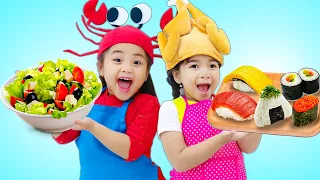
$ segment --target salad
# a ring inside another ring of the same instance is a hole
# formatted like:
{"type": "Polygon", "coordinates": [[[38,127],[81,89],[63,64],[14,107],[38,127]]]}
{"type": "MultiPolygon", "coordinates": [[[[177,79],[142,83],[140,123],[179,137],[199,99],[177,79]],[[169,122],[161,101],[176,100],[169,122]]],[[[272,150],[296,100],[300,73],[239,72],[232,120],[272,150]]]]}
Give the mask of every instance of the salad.
{"type": "Polygon", "coordinates": [[[58,59],[57,64],[50,60],[40,64],[40,66],[35,68],[19,71],[16,75],[16,79],[9,85],[5,87],[6,93],[6,97],[14,108],[17,110],[25,113],[42,115],[51,114],[53,118],[59,119],[67,116],[67,112],[71,112],[79,108],[88,104],[97,96],[101,89],[102,85],[93,71],[84,71],[79,67],[72,63],[65,60],[58,59]]]}

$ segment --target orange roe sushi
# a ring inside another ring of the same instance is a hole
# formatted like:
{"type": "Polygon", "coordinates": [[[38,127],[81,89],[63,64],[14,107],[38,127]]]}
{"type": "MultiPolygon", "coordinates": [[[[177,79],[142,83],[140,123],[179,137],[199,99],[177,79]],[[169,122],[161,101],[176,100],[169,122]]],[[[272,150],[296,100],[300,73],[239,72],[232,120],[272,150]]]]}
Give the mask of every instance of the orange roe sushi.
{"type": "Polygon", "coordinates": [[[318,108],[319,100],[316,96],[312,95],[308,95],[301,98],[294,102],[293,107],[293,124],[298,127],[304,126],[312,122],[318,118],[318,108]]]}

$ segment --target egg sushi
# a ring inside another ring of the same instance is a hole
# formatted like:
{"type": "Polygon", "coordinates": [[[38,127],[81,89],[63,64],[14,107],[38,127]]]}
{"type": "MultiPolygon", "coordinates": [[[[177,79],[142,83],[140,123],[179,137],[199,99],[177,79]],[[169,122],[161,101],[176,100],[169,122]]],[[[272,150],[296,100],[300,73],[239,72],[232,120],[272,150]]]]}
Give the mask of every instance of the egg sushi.
{"type": "Polygon", "coordinates": [[[273,85],[272,81],[267,75],[257,68],[252,66],[241,66],[226,76],[223,81],[225,83],[232,81],[233,85],[234,88],[240,91],[245,92],[256,92],[259,94],[262,92],[263,88],[264,88],[268,85],[273,85]]]}

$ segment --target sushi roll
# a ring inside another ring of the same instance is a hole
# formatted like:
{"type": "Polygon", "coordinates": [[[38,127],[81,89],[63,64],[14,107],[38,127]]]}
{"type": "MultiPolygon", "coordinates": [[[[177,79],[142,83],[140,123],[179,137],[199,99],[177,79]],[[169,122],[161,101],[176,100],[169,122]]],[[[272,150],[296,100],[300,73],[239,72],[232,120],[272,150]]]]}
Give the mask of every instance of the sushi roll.
{"type": "Polygon", "coordinates": [[[300,70],[299,69],[299,74],[302,80],[302,86],[301,84],[302,90],[303,92],[307,94],[313,94],[317,92],[318,92],[319,88],[319,74],[316,70],[309,68],[304,68],[300,70]]]}
{"type": "Polygon", "coordinates": [[[270,85],[265,88],[260,96],[254,115],[255,123],[258,127],[261,127],[273,124],[280,121],[290,117],[292,114],[292,108],[290,104],[284,97],[276,87],[270,85]]]}
{"type": "Polygon", "coordinates": [[[304,126],[312,122],[317,119],[318,119],[318,107],[319,101],[317,97],[313,95],[308,95],[301,98],[294,102],[293,107],[293,124],[298,127],[304,126]]]}
{"type": "Polygon", "coordinates": [[[288,72],[290,73],[285,73],[281,78],[281,85],[283,96],[288,100],[296,100],[302,97],[303,94],[301,85],[302,81],[298,73],[292,72],[288,72]]]}
{"type": "Polygon", "coordinates": [[[230,92],[224,92],[217,95],[215,97],[213,101],[211,106],[212,110],[216,111],[217,115],[222,117],[226,119],[226,118],[230,118],[239,121],[251,120],[255,111],[256,105],[257,105],[255,101],[249,96],[243,93],[239,92],[234,92],[228,91],[230,92]]]}
{"type": "Polygon", "coordinates": [[[259,94],[262,92],[263,88],[264,88],[268,85],[273,85],[272,80],[263,72],[257,68],[252,66],[241,66],[233,71],[224,78],[223,80],[224,84],[232,81],[233,85],[234,88],[240,91],[245,92],[256,92],[259,94]]]}

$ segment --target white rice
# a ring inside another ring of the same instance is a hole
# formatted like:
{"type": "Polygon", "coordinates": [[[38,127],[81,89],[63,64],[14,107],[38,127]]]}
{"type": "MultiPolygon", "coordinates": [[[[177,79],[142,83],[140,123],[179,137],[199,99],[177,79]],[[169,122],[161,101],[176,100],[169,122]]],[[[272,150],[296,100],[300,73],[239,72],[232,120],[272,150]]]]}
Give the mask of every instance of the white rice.
{"type": "Polygon", "coordinates": [[[273,97],[269,99],[264,99],[260,98],[257,104],[254,115],[255,122],[258,127],[262,127],[267,125],[271,125],[271,122],[269,114],[269,110],[275,108],[281,105],[284,113],[284,120],[292,115],[292,108],[289,102],[285,99],[283,95],[281,95],[277,98],[275,98],[273,97]]]}
{"type": "Polygon", "coordinates": [[[313,69],[309,68],[304,68],[300,70],[299,69],[299,74],[302,80],[307,81],[311,81],[316,80],[319,76],[318,72],[313,69]],[[310,77],[308,77],[302,72],[305,70],[307,70],[313,72],[314,75],[310,77]]]}
{"type": "Polygon", "coordinates": [[[246,118],[245,119],[240,116],[236,113],[229,109],[224,107],[218,107],[220,108],[216,108],[216,110],[215,110],[218,115],[226,119],[228,118],[233,119],[237,121],[241,121],[250,120],[253,118],[253,114],[246,118]]]}
{"type": "Polygon", "coordinates": [[[285,85],[286,86],[294,86],[299,85],[302,81],[298,73],[292,72],[291,72],[284,74],[281,78],[281,84],[285,85]],[[295,76],[295,78],[293,82],[289,82],[285,79],[289,76],[291,75],[294,74],[295,76]]]}
{"type": "Polygon", "coordinates": [[[255,92],[249,85],[239,80],[234,80],[233,82],[233,86],[234,88],[243,92],[255,92]]]}

